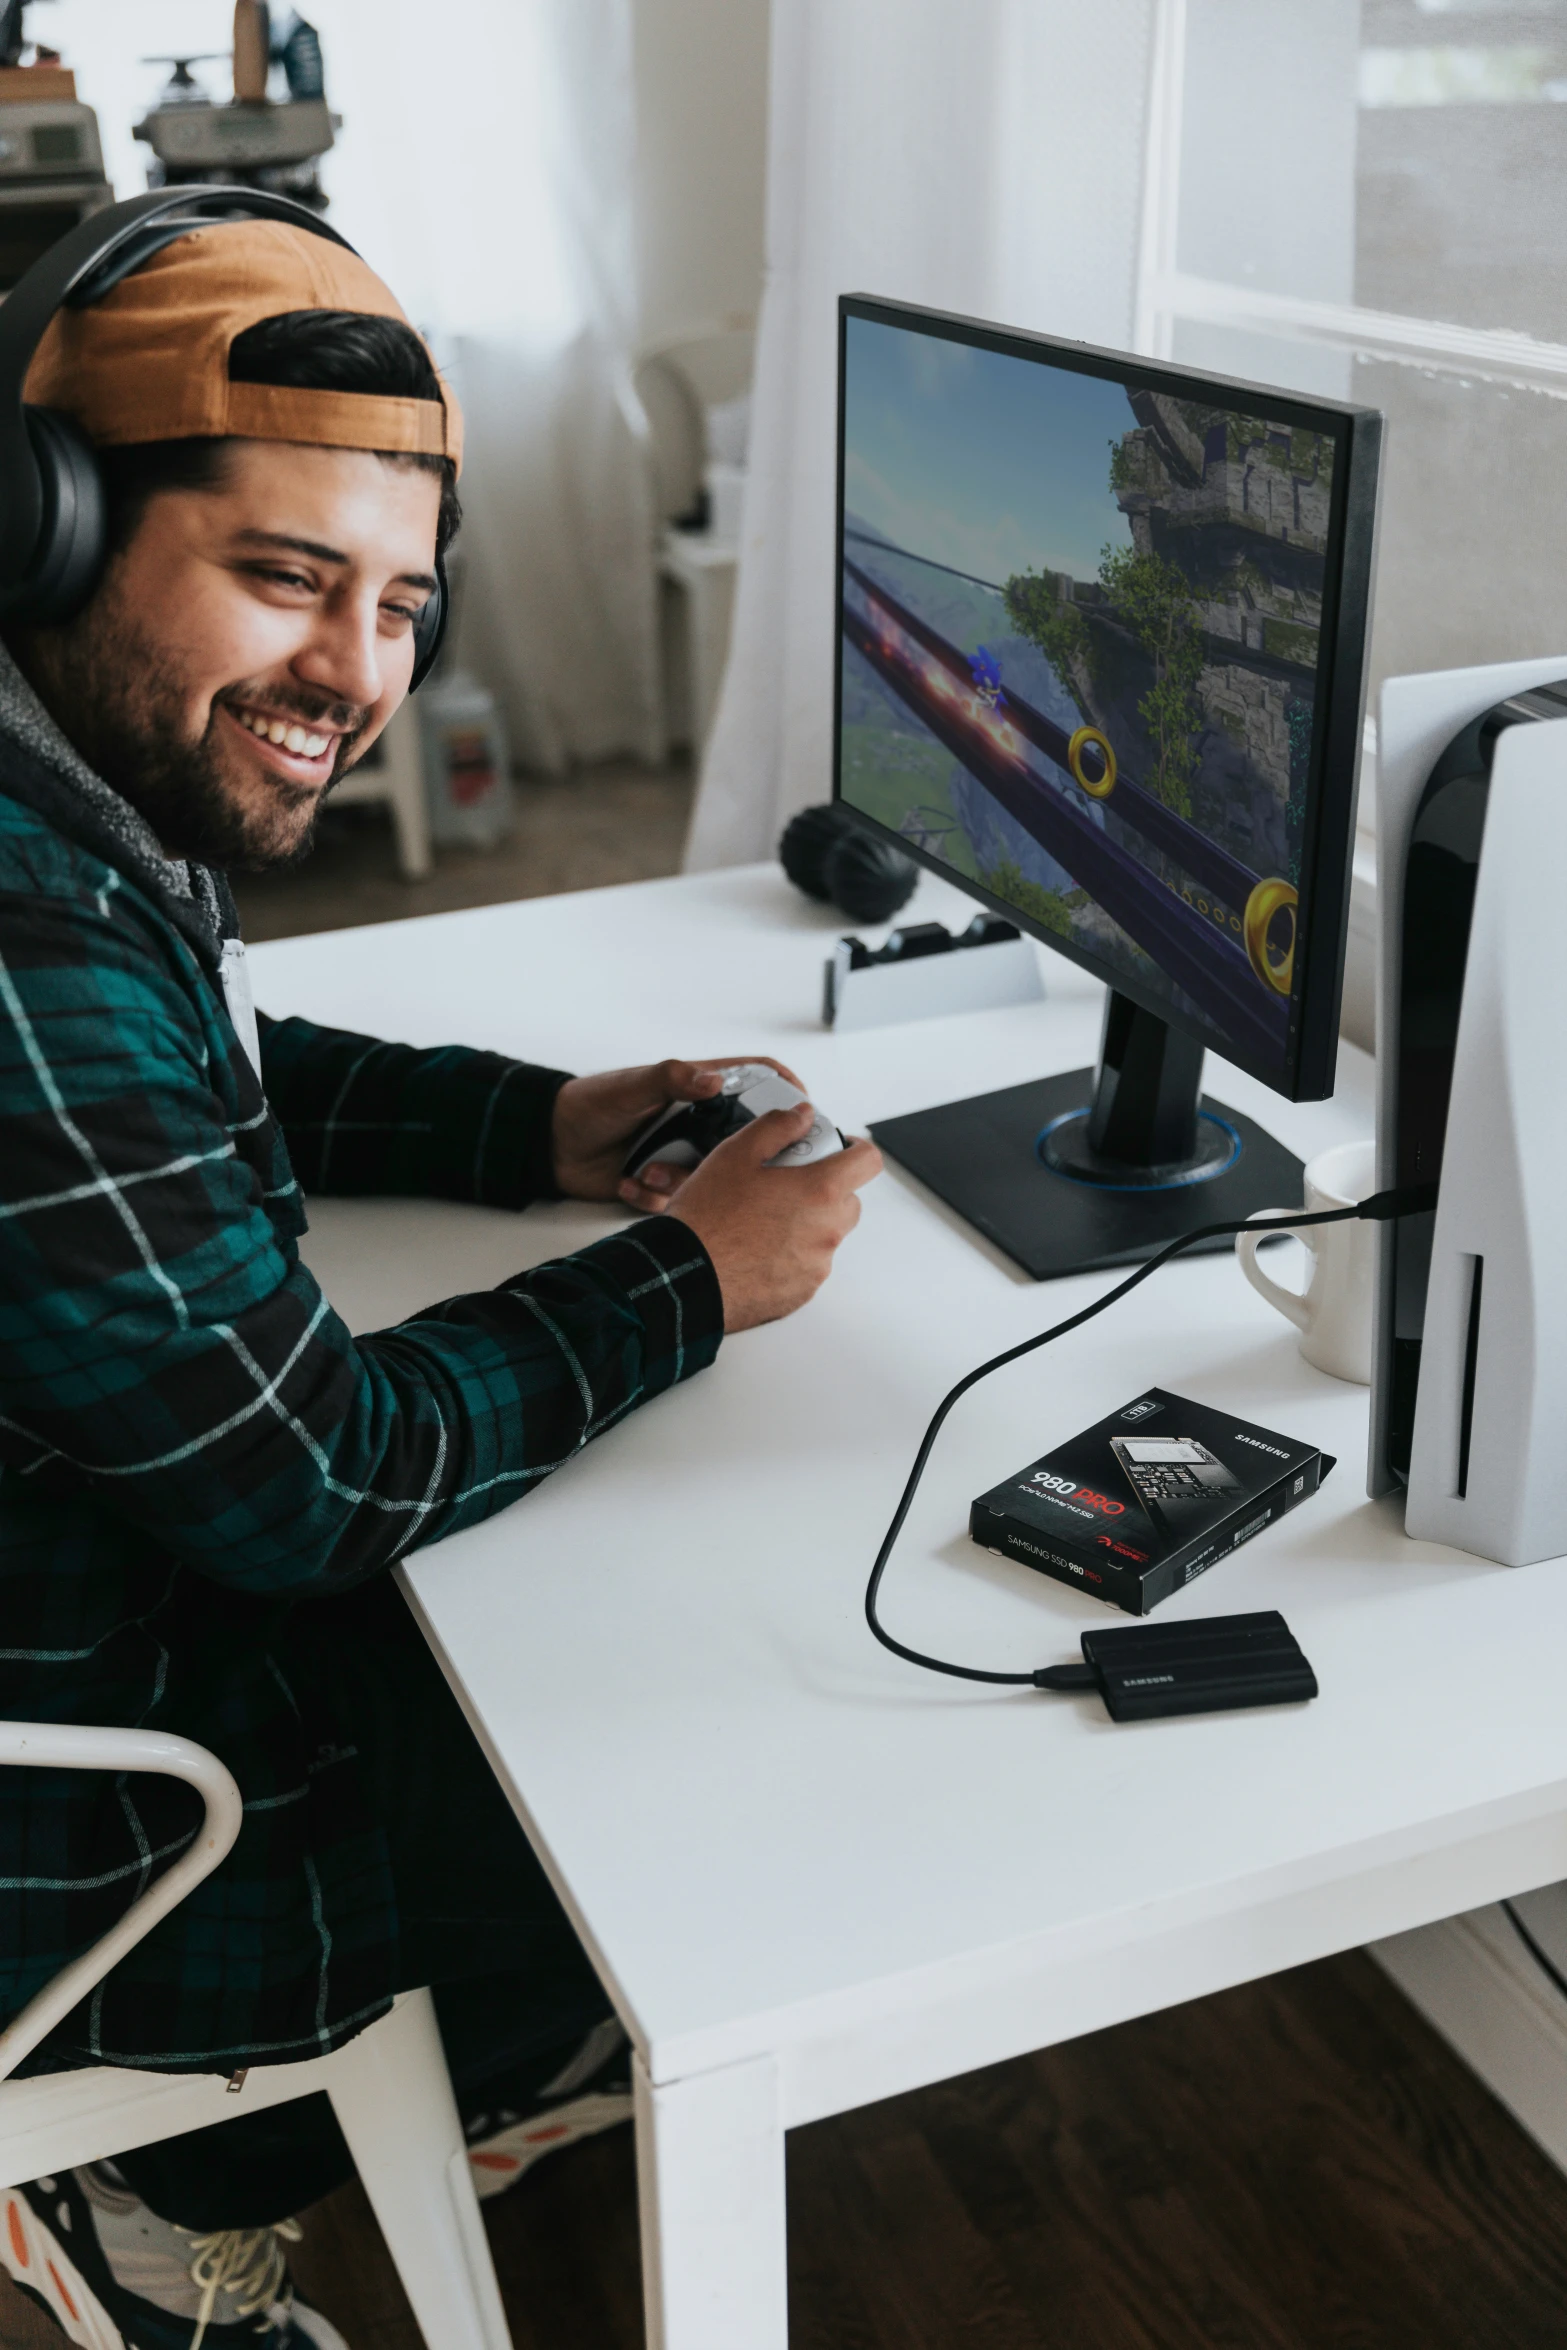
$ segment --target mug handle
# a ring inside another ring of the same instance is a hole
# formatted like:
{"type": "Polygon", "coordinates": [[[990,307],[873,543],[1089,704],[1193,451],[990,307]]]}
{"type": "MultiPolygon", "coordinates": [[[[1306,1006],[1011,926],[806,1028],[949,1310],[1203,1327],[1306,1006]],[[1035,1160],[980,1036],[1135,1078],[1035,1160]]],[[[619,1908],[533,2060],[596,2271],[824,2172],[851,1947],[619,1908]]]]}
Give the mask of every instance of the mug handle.
{"type": "MultiPolygon", "coordinates": [[[[1236,1255],[1245,1278],[1263,1297],[1301,1331],[1309,1329],[1313,1317],[1306,1297],[1275,1282],[1257,1264],[1257,1251],[1266,1233],[1244,1232],[1236,1236],[1236,1255]]],[[[1272,1232],[1290,1232],[1290,1226],[1273,1225],[1272,1232]]],[[[1306,1232],[1293,1234],[1308,1245],[1306,1232]]]]}

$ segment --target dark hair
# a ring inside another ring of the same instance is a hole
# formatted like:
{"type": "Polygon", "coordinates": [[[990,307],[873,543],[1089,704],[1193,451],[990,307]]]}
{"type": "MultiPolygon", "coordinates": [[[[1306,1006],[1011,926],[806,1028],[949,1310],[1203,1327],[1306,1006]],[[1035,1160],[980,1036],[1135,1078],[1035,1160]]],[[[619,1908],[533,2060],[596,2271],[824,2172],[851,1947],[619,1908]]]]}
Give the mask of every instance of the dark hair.
{"type": "MultiPolygon", "coordinates": [[[[243,331],[230,346],[228,372],[231,381],[431,400],[441,397],[437,375],[420,338],[400,320],[344,311],[303,310],[268,318],[243,331]]],[[[220,438],[192,438],[101,449],[100,457],[106,492],[109,552],[118,552],[133,536],[149,499],[163,490],[212,488],[221,480],[230,441],[220,438]]],[[[378,452],[390,462],[439,475],[441,484],[436,553],[444,557],[462,521],[454,465],[449,458],[418,453],[378,452]]]]}

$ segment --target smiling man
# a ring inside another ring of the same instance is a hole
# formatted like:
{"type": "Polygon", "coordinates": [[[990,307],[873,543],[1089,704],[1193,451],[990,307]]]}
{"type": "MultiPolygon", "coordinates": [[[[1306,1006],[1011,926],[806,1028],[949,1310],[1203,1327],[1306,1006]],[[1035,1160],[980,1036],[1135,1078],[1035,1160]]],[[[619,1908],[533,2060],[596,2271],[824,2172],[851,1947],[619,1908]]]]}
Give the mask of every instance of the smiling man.
{"type": "MultiPolygon", "coordinates": [[[[224,868],[272,865],[303,853],[330,785],[368,749],[410,686],[420,616],[457,520],[457,410],[385,287],[354,256],[299,227],[236,221],[185,235],[94,305],[56,319],[28,382],[29,399],[72,416],[99,449],[108,501],[109,559],[85,607],[62,624],[6,626],[0,685],[0,1717],[160,1727],[214,1748],[238,1778],[246,1813],[234,1852],[47,2042],[34,2064],[124,2063],[234,2073],[331,2049],[383,2012],[396,1990],[431,1983],[482,2184],[512,2181],[539,2152],[627,2113],[624,2043],[595,1977],[386,1572],[401,1556],[504,1507],[627,1412],[713,1361],[721,1335],[793,1311],[822,1281],[878,1159],[867,1143],[808,1169],[766,1167],[810,1115],[773,1113],[691,1173],[619,1180],[628,1139],[654,1110],[716,1090],[720,1065],[676,1061],[584,1079],[456,1046],[422,1051],[253,1013],[224,868]],[[584,1250],[356,1341],[298,1257],[304,1191],[419,1193],[516,1209],[561,1194],[661,1210],[584,1250]]],[[[333,2345],[341,2337],[291,2298],[278,2222],[348,2176],[347,2151],[319,2097],[1,2196],[0,2262],[77,2343],[333,2345]]],[[[192,1796],[169,1780],[0,1773],[0,2023],[103,1931],[194,1831],[192,1796]]]]}
{"type": "Polygon", "coordinates": [[[414,616],[436,586],[427,555],[438,488],[428,473],[366,455],[259,443],[242,448],[200,443],[213,469],[204,493],[138,500],[134,548],[119,565],[118,594],[102,601],[89,627],[20,635],[17,650],[46,701],[73,714],[76,745],[105,779],[119,778],[158,837],[215,867],[266,867],[304,853],[330,785],[356,761],[385,721],[387,646],[408,635],[414,616]],[[332,614],[306,650],[295,653],[299,615],[332,614]],[[342,546],[306,535],[312,521],[330,516],[342,546]],[[257,664],[256,673],[233,680],[227,669],[240,649],[257,664]],[[383,580],[378,573],[400,559],[409,567],[383,580]],[[279,528],[260,527],[256,514],[278,517],[279,528]]]}

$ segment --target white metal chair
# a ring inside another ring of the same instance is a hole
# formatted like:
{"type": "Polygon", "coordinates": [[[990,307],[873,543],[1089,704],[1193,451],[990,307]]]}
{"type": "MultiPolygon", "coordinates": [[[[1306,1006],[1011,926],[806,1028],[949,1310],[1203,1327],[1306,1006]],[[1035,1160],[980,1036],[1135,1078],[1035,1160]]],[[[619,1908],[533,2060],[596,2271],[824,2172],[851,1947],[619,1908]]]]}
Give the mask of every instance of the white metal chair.
{"type": "Polygon", "coordinates": [[[727,655],[739,550],[738,541],[717,531],[687,532],[672,528],[674,518],[689,509],[703,482],[705,447],[704,406],[734,398],[750,385],[755,337],[749,321],[694,324],[644,349],[633,364],[632,382],[654,506],[659,525],[654,558],[661,586],[660,615],[667,729],[670,739],[702,753],[714,713],[727,655]]]}
{"type": "Polygon", "coordinates": [[[166,1774],[185,1780],[203,1796],[206,1818],[194,1842],[94,1947],[61,1972],[0,2035],[0,2205],[10,2187],[321,2090],[329,2096],[429,2350],[512,2350],[430,1996],[424,1989],[399,1998],[388,2015],[332,2054],[294,2064],[258,2067],[231,2076],[158,2074],[111,2066],[12,2080],[14,2068],[157,1922],[225,1858],[240,1830],[243,1803],[233,1777],[215,1755],[182,1738],[157,1732],[0,1722],[0,1765],[166,1774]]]}
{"type": "Polygon", "coordinates": [[[332,805],[384,803],[390,806],[400,871],[406,880],[424,879],[432,870],[430,830],[422,745],[417,714],[405,701],[365,758],[332,788],[332,805]]]}

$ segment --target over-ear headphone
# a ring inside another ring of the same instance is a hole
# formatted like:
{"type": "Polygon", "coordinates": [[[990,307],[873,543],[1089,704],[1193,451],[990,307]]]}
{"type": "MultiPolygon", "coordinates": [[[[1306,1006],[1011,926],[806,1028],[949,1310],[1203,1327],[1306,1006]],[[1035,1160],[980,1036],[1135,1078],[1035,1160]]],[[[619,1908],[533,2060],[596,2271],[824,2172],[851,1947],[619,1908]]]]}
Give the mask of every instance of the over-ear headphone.
{"type": "MultiPolygon", "coordinates": [[[[106,544],[106,507],[100,466],[92,444],[71,417],[23,402],[26,375],[45,331],[58,310],[92,305],[160,250],[195,229],[234,219],[278,219],[353,251],[348,242],[311,210],[289,199],[246,188],[197,186],[160,190],[117,203],[83,219],[36,261],[0,305],[0,616],[39,625],[66,620],[87,600],[104,567],[106,544]]],[[[415,622],[415,660],[410,691],[418,688],[434,664],[445,632],[449,601],[443,560],[437,558],[435,589],[415,622]]]]}

